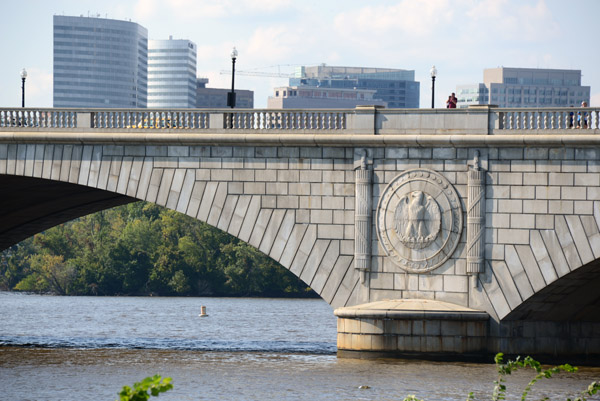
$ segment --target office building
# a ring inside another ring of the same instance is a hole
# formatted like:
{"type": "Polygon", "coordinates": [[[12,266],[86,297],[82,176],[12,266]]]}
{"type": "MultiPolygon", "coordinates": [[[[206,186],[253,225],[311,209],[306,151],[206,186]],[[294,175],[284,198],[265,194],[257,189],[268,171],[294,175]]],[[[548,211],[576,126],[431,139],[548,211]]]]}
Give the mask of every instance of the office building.
{"type": "Polygon", "coordinates": [[[457,107],[465,108],[471,105],[482,105],[489,104],[501,107],[559,107],[580,106],[583,101],[590,103],[590,86],[581,86],[581,70],[575,70],[512,68],[498,67],[500,68],[484,69],[484,82],[470,85],[458,85],[455,90],[458,101],[457,107]]]}
{"type": "Polygon", "coordinates": [[[173,40],[172,36],[167,40],[148,40],[148,108],[196,108],[196,70],[197,48],[196,44],[188,40],[173,40]]]}
{"type": "Polygon", "coordinates": [[[90,17],[54,16],[53,22],[54,40],[53,50],[54,84],[53,103],[54,107],[111,108],[145,108],[147,104],[147,71],[148,55],[147,51],[148,37],[146,28],[132,22],[90,17]]]}
{"type": "Polygon", "coordinates": [[[330,89],[361,90],[374,91],[372,97],[374,101],[384,102],[388,108],[418,108],[420,96],[420,83],[414,80],[414,70],[408,70],[384,68],[329,66],[323,64],[318,66],[304,66],[297,68],[294,77],[289,79],[289,87],[297,87],[298,91],[304,87],[311,88],[330,89]]]}
{"type": "Polygon", "coordinates": [[[382,100],[377,100],[373,98],[376,92],[375,90],[339,88],[315,87],[306,85],[288,86],[274,88],[274,96],[268,98],[267,107],[276,109],[305,108],[325,108],[329,109],[344,108],[354,108],[360,105],[377,105],[384,106],[388,105],[382,100]]]}
{"type": "MultiPolygon", "coordinates": [[[[227,93],[231,91],[231,89],[216,88],[210,88],[206,87],[209,81],[208,78],[197,78],[196,101],[196,108],[227,108],[227,93]]],[[[236,103],[235,108],[254,108],[254,92],[250,90],[235,89],[236,97],[236,103]]]]}

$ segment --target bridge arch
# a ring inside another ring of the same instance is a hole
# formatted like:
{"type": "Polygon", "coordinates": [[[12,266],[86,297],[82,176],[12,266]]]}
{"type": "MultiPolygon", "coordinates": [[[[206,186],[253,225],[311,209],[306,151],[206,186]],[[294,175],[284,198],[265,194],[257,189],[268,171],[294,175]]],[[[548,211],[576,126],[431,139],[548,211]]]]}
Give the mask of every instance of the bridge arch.
{"type": "Polygon", "coordinates": [[[544,223],[546,229],[531,229],[526,231],[523,239],[509,239],[505,244],[488,246],[488,254],[494,253],[493,248],[501,249],[501,257],[489,255],[486,273],[480,277],[482,285],[482,291],[490,302],[491,312],[497,319],[506,321],[525,320],[541,321],[574,320],[598,321],[600,294],[592,290],[592,283],[597,283],[600,272],[600,201],[588,202],[591,206],[590,210],[580,214],[557,214],[546,216],[544,223]]]}
{"type": "Polygon", "coordinates": [[[600,258],[578,268],[551,283],[527,299],[503,319],[507,321],[522,320],[532,321],[573,322],[600,322],[600,293],[598,289],[600,285],[600,258]]]}
{"type": "Polygon", "coordinates": [[[6,156],[0,164],[0,187],[6,195],[2,201],[4,220],[0,241],[3,249],[27,237],[52,226],[89,213],[140,200],[148,201],[185,214],[226,232],[253,246],[282,265],[305,282],[333,307],[342,306],[355,301],[359,279],[353,268],[353,215],[354,187],[344,169],[349,162],[345,148],[316,148],[312,149],[267,147],[135,145],[10,144],[0,146],[0,156],[6,156]]]}

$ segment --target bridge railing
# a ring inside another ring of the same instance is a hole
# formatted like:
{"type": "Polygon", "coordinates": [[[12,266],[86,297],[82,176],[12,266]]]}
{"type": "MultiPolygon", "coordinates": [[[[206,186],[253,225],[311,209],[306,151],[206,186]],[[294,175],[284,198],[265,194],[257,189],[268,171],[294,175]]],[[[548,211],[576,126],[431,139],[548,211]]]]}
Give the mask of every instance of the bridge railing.
{"type": "Polygon", "coordinates": [[[14,108],[5,108],[0,110],[0,127],[4,128],[25,127],[54,128],[77,128],[77,110],[51,109],[53,108],[43,109],[34,109],[24,108],[20,109],[14,108]]]}
{"type": "Polygon", "coordinates": [[[153,129],[186,129],[195,130],[212,129],[279,130],[346,130],[347,114],[353,110],[263,110],[253,109],[221,110],[187,109],[172,110],[160,109],[53,109],[5,108],[0,110],[0,128],[38,128],[61,129],[67,128],[144,130],[153,129]]]}
{"type": "Polygon", "coordinates": [[[445,134],[454,135],[490,135],[524,133],[564,134],[570,132],[577,133],[600,134],[600,108],[498,108],[491,106],[478,106],[467,109],[388,109],[370,106],[360,106],[354,109],[287,109],[283,110],[267,109],[76,109],[32,108],[0,108],[0,131],[14,130],[47,131],[75,130],[80,131],[118,131],[132,132],[153,130],[169,132],[179,130],[222,132],[234,131],[269,132],[325,133],[346,132],[354,134],[393,135],[445,134]]]}
{"type": "Polygon", "coordinates": [[[525,109],[519,108],[507,109],[503,108],[494,110],[497,114],[497,123],[495,129],[501,130],[563,130],[567,129],[580,130],[584,130],[599,129],[600,121],[600,108],[547,108],[525,109]]]}
{"type": "Polygon", "coordinates": [[[225,112],[223,128],[240,129],[273,130],[271,129],[296,130],[341,130],[346,129],[347,114],[352,111],[344,110],[254,110],[225,112]]]}
{"type": "Polygon", "coordinates": [[[137,109],[135,110],[99,110],[90,112],[91,128],[126,129],[209,129],[209,113],[205,111],[191,110],[155,110],[149,109],[145,110],[137,109]]]}

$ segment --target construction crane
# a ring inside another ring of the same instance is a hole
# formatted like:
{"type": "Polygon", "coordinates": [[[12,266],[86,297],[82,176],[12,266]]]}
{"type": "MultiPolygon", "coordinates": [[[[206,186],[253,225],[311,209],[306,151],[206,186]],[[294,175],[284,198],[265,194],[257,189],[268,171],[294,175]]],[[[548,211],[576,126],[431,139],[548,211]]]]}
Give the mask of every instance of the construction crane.
{"type": "MultiPolygon", "coordinates": [[[[281,73],[258,71],[241,71],[237,70],[236,74],[247,76],[269,77],[278,78],[290,78],[295,77],[295,73],[281,73]]],[[[220,73],[222,75],[231,75],[233,71],[227,70],[221,70],[220,73]]]]}
{"type": "MultiPolygon", "coordinates": [[[[257,71],[259,69],[251,70],[246,70],[236,71],[236,74],[247,76],[267,77],[278,78],[292,78],[296,77],[296,73],[282,73],[280,70],[281,67],[296,67],[305,65],[307,64],[286,64],[284,65],[276,65],[265,67],[265,69],[270,68],[277,67],[278,72],[257,71]]],[[[220,73],[222,75],[231,75],[232,72],[229,70],[221,70],[220,73]]]]}

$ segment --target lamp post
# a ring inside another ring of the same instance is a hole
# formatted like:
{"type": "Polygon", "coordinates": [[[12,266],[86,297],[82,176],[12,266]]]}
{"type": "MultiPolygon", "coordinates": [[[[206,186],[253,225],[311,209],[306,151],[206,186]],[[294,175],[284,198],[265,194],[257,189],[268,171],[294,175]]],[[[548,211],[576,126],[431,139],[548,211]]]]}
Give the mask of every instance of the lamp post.
{"type": "Polygon", "coordinates": [[[228,93],[227,104],[229,107],[233,108],[235,107],[236,99],[234,87],[235,73],[235,67],[236,59],[238,55],[238,52],[234,46],[233,49],[231,53],[232,65],[232,86],[231,91],[232,92],[228,93]]]}
{"type": "Polygon", "coordinates": [[[432,95],[431,106],[432,110],[434,108],[435,90],[435,81],[437,73],[437,69],[436,69],[435,65],[431,67],[430,73],[432,80],[432,95]]]}
{"type": "Polygon", "coordinates": [[[25,68],[23,68],[21,72],[22,86],[22,106],[24,109],[25,105],[25,81],[27,76],[27,72],[25,68]]]}

